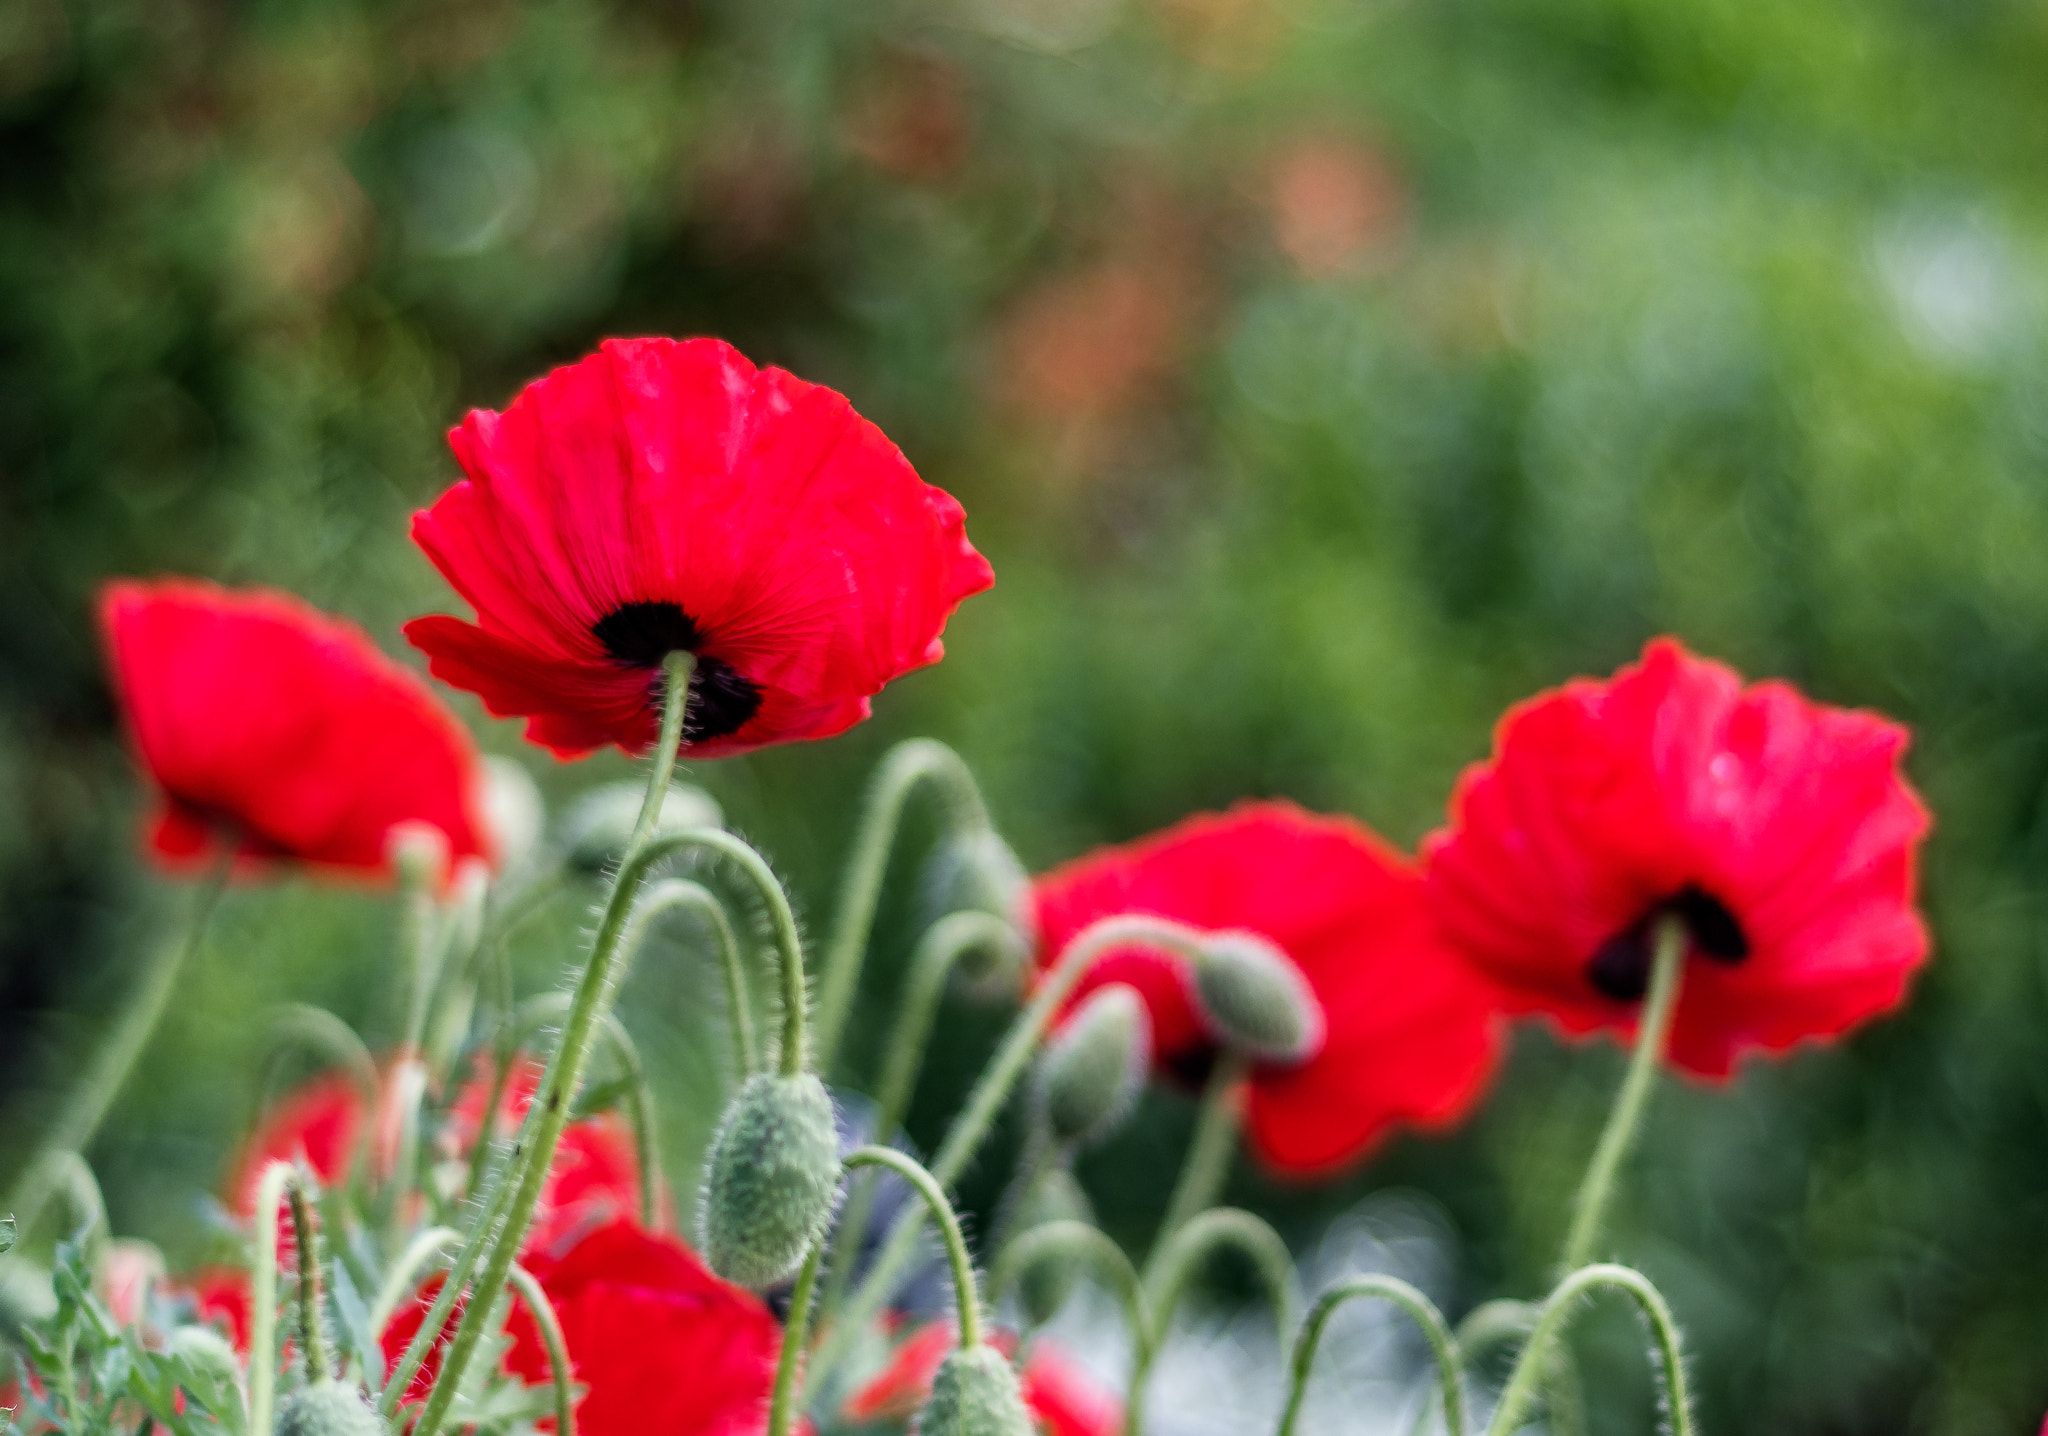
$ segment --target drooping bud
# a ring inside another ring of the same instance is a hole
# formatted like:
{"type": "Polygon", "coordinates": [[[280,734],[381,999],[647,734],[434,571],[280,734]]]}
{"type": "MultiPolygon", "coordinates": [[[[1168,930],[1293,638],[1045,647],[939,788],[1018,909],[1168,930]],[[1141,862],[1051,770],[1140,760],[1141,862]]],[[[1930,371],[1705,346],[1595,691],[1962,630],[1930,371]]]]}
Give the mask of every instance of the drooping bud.
{"type": "MultiPolygon", "coordinates": [[[[1050,1250],[1037,1257],[1021,1272],[1016,1290],[1029,1322],[1035,1326],[1050,1321],[1072,1296],[1084,1273],[1085,1263],[1078,1253],[1066,1250],[1050,1250]]],[[[1094,1207],[1070,1169],[1060,1164],[1043,1170],[1021,1201],[1014,1224],[1019,1234],[1054,1221],[1069,1220],[1095,1224],[1094,1207]]]]}
{"type": "Polygon", "coordinates": [[[1195,995],[1204,1017],[1225,1043],[1259,1060],[1288,1063],[1304,1061],[1321,1049],[1325,1028],[1320,1003],[1295,964],[1269,940],[1249,932],[1227,931],[1207,937],[1194,972],[1195,995]]]}
{"type": "Polygon", "coordinates": [[[1016,1374],[1006,1356],[989,1345],[957,1348],[945,1358],[934,1377],[931,1394],[916,1421],[917,1436],[1034,1436],[1035,1426],[1025,1404],[1016,1374]]]}
{"type": "MultiPolygon", "coordinates": [[[[575,870],[590,875],[608,870],[622,859],[638,819],[646,791],[640,783],[622,782],[605,784],[583,795],[565,812],[561,829],[561,843],[567,864],[575,870]]],[[[693,786],[672,783],[667,792],[653,833],[658,836],[695,828],[722,827],[722,810],[709,794],[693,786]]]]}
{"type": "Polygon", "coordinates": [[[324,1379],[304,1387],[287,1398],[279,1413],[274,1436],[388,1436],[389,1426],[357,1387],[333,1379],[324,1379]]]}
{"type": "Polygon", "coordinates": [[[1109,1134],[1127,1117],[1141,1088],[1151,1057],[1150,1015],[1140,995],[1127,985],[1112,984],[1089,995],[1048,1043],[1042,1063],[1039,1090],[1040,1110],[1054,1139],[1064,1145],[1085,1145],[1109,1134]]]}
{"type": "Polygon", "coordinates": [[[536,783],[523,765],[505,757],[489,756],[483,759],[482,809],[485,827],[494,841],[500,870],[510,873],[522,868],[535,851],[545,827],[545,801],[536,783]]]}
{"type": "Polygon", "coordinates": [[[927,870],[926,888],[931,920],[956,911],[986,911],[1012,924],[1029,941],[1035,926],[1028,872],[1009,844],[992,827],[978,825],[949,834],[934,852],[927,870]]]}
{"type": "Polygon", "coordinates": [[[713,1270],[735,1284],[759,1290],[790,1277],[829,1226],[842,1174],[833,1106],[821,1082],[813,1075],[783,1076],[757,1073],[742,1085],[723,1117],[709,1153],[701,1232],[704,1255],[713,1270]]]}

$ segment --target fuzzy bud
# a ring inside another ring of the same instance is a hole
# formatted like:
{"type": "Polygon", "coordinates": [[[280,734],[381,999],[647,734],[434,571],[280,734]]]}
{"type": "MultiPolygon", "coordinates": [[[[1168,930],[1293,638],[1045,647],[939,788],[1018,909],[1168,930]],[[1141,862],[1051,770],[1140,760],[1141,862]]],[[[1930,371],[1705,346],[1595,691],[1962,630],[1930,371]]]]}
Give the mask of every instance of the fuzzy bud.
{"type": "Polygon", "coordinates": [[[1230,931],[1212,935],[1204,942],[1201,959],[1194,968],[1194,988],[1204,1018],[1225,1043],[1259,1060],[1286,1063],[1303,1062],[1320,1050],[1324,1036],[1324,1019],[1320,1004],[1296,965],[1270,941],[1253,933],[1230,931]]]}
{"type": "Polygon", "coordinates": [[[782,1076],[757,1073],[743,1084],[725,1113],[711,1147],[702,1212],[702,1248],[707,1261],[715,1272],[742,1287],[765,1289],[790,1277],[829,1226],[840,1183],[841,1165],[833,1106],[821,1082],[814,1075],[782,1076]]]}
{"type": "Polygon", "coordinates": [[[1048,1043],[1041,1069],[1039,1106],[1053,1138],[1064,1145],[1084,1145],[1102,1138],[1122,1123],[1134,1105],[1151,1058],[1151,1028],[1148,1010],[1139,994],[1126,985],[1114,984],[1095,991],[1076,1009],[1048,1043]]]}
{"type": "Polygon", "coordinates": [[[916,1436],[1033,1436],[1036,1428],[1024,1402],[1017,1376],[1008,1359],[991,1346],[958,1347],[945,1358],[934,1377],[931,1394],[917,1417],[916,1436]]]}
{"type": "MultiPolygon", "coordinates": [[[[1017,1287],[1019,1300],[1030,1323],[1036,1327],[1052,1319],[1071,1297],[1083,1274],[1085,1262],[1074,1252],[1055,1249],[1040,1255],[1021,1272],[1017,1287]]],[[[1042,1172],[1026,1194],[1017,1212],[1015,1228],[1020,1234],[1053,1221],[1070,1220],[1094,1225],[1095,1215],[1092,1204],[1072,1172],[1064,1166],[1052,1166],[1042,1172]]]]}
{"type": "MultiPolygon", "coordinates": [[[[610,870],[623,858],[645,797],[644,786],[633,781],[601,785],[580,797],[563,816],[560,840],[567,864],[574,870],[590,875],[610,870]]],[[[709,794],[693,786],[677,784],[670,786],[654,829],[654,837],[691,829],[722,827],[722,810],[709,794]]]]}
{"type": "Polygon", "coordinates": [[[278,1417],[274,1436],[388,1436],[389,1428],[377,1411],[356,1386],[331,1379],[323,1379],[295,1392],[284,1402],[278,1417]]]}

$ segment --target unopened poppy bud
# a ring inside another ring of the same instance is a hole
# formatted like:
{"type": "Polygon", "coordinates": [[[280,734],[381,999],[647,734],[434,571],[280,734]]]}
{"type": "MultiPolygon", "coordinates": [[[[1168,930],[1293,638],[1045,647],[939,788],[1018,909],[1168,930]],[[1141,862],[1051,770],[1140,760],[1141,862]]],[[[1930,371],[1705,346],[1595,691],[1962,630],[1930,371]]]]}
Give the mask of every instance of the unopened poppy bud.
{"type": "Polygon", "coordinates": [[[409,820],[394,825],[385,837],[386,856],[407,888],[439,890],[445,881],[450,860],[450,846],[445,833],[433,824],[417,820],[409,820]]]}
{"type": "Polygon", "coordinates": [[[842,1169],[832,1104],[821,1082],[813,1075],[783,1076],[757,1073],[743,1084],[723,1117],[708,1158],[701,1236],[704,1254],[713,1270],[735,1284],[759,1290],[790,1277],[830,1224],[842,1169]]]}
{"type": "MultiPolygon", "coordinates": [[[[977,826],[949,836],[935,852],[927,872],[927,892],[933,919],[958,911],[986,911],[1013,925],[1028,942],[1034,936],[1029,874],[1011,847],[992,827],[977,826]]],[[[963,967],[964,974],[972,978],[982,975],[963,967]]]]}
{"type": "Polygon", "coordinates": [[[1213,935],[1204,942],[1200,961],[1194,967],[1194,987],[1202,1014],[1224,1042],[1259,1060],[1291,1063],[1306,1060],[1320,1049],[1324,1034],[1324,1019],[1320,1004],[1293,962],[1268,940],[1253,933],[1230,931],[1213,935]]]}
{"type": "Polygon", "coordinates": [[[282,1405],[278,1418],[274,1436],[388,1436],[389,1427],[356,1386],[331,1379],[324,1379],[313,1383],[292,1394],[282,1405]]]}
{"type": "MultiPolygon", "coordinates": [[[[603,785],[583,795],[564,814],[560,840],[568,866],[584,874],[596,874],[614,867],[623,857],[637,822],[646,791],[639,783],[623,782],[603,785]]],[[[694,828],[722,827],[722,812],[716,801],[701,789],[677,783],[668,789],[654,831],[655,837],[694,828]]]]}
{"type": "Polygon", "coordinates": [[[1048,1043],[1041,1069],[1039,1093],[1041,1110],[1051,1135],[1061,1144],[1084,1145],[1105,1136],[1127,1118],[1140,1090],[1152,1055],[1149,1013],[1138,993],[1126,985],[1114,984],[1095,991],[1078,1007],[1048,1043]]]}
{"type": "Polygon", "coordinates": [[[917,1436],[1034,1436],[1035,1427],[1024,1401],[1016,1374],[1006,1356],[989,1345],[955,1348],[940,1365],[933,1381],[931,1394],[916,1421],[917,1436]]]}
{"type": "Polygon", "coordinates": [[[525,766],[508,758],[489,756],[483,760],[482,808],[485,826],[494,840],[500,869],[509,873],[522,867],[535,850],[545,829],[546,811],[543,796],[525,766]]]}
{"type": "MultiPolygon", "coordinates": [[[[1084,1273],[1084,1259],[1075,1251],[1054,1248],[1036,1257],[1019,1275],[1017,1293],[1029,1322],[1035,1326],[1051,1320],[1070,1298],[1084,1273]]],[[[1031,1186],[1019,1208],[1015,1225],[1019,1234],[1054,1221],[1068,1220],[1095,1224],[1094,1207],[1072,1172],[1062,1165],[1047,1168],[1031,1186]]]]}

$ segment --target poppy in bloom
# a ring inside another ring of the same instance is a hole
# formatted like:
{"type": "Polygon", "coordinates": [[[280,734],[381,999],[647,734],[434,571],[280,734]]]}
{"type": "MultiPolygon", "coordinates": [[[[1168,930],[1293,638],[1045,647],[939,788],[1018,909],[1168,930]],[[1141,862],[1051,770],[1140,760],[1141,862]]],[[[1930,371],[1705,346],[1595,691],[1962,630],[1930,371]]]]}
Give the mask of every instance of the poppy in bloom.
{"type": "MultiPolygon", "coordinates": [[[[1076,935],[1096,920],[1118,914],[1147,914],[1215,933],[1249,933],[1265,940],[1293,963],[1322,1010],[1322,1042],[1300,1062],[1258,1062],[1252,1067],[1244,1122],[1254,1151],[1277,1173],[1301,1176],[1321,1174],[1355,1159],[1396,1122],[1439,1128],[1460,1119],[1477,1099],[1498,1057],[1502,1034],[1491,989],[1439,939],[1429,918],[1420,876],[1408,860],[1352,819],[1317,816],[1285,802],[1242,803],[1222,815],[1197,815],[1145,840],[1097,851],[1044,875],[1033,885],[1043,967],[1052,965],[1076,935]]],[[[1067,1009],[1106,983],[1127,983],[1144,998],[1151,1016],[1155,1067],[1194,1085],[1205,1079],[1219,1044],[1199,1011],[1183,961],[1168,952],[1134,945],[1102,956],[1078,985],[1067,1009]]]]}
{"type": "MultiPolygon", "coordinates": [[[[576,1381],[587,1389],[575,1411],[577,1430],[585,1436],[757,1436],[762,1431],[782,1337],[781,1326],[759,1297],[720,1280],[680,1241],[621,1220],[593,1230],[559,1257],[539,1253],[527,1262],[559,1318],[576,1381]]],[[[516,1302],[506,1327],[512,1338],[504,1367],[533,1386],[552,1381],[545,1346],[524,1306],[516,1302]]],[[[437,1277],[386,1327],[382,1340],[387,1362],[394,1366],[424,1318],[439,1284],[437,1277]]],[[[409,1399],[423,1399],[440,1364],[436,1349],[408,1390],[409,1399]]]]}
{"type": "Polygon", "coordinates": [[[1814,704],[1780,681],[1745,686],[1736,673],[1661,638],[1609,681],[1578,680],[1513,708],[1498,727],[1493,757],[1466,770],[1453,797],[1449,825],[1426,843],[1429,892],[1442,929],[1499,985],[1512,1008],[1547,1013],[1569,1032],[1632,1031],[1650,978],[1652,933],[1664,916],[1680,920],[1689,943],[1668,1052],[1675,1065],[1703,1076],[1724,1076],[1744,1049],[1781,1050],[1803,1039],[1831,1036],[1896,1005],[1929,946],[1914,900],[1917,850],[1929,816],[1899,770],[1908,734],[1880,716],[1814,704]]]}
{"type": "Polygon", "coordinates": [[[247,859],[292,858],[315,866],[377,874],[389,871],[389,838],[403,824],[424,823],[444,834],[451,858],[488,857],[480,763],[468,734],[419,678],[381,653],[359,629],[284,594],[261,589],[230,591],[195,580],[111,582],[102,591],[98,610],[114,683],[135,748],[163,797],[149,840],[157,855],[176,863],[226,848],[247,859]]]}
{"type": "Polygon", "coordinates": [[[413,538],[478,615],[474,624],[443,615],[416,619],[405,630],[440,679],[478,694],[493,714],[528,718],[527,737],[569,759],[609,743],[636,754],[657,740],[666,655],[686,649],[696,657],[684,735],[698,757],[737,753],[776,742],[834,736],[868,716],[871,696],[894,678],[942,657],[941,629],[959,601],[992,585],[990,565],[968,543],[958,502],[920,480],[900,451],[840,395],[773,368],[758,369],[720,340],[606,340],[597,353],[530,384],[503,413],[474,410],[450,438],[466,477],[414,519],[413,538]]]}
{"type": "MultiPolygon", "coordinates": [[[[1055,1344],[1041,1337],[1034,1344],[1020,1374],[1020,1387],[1027,1409],[1036,1417],[1044,1436],[1114,1436],[1123,1429],[1123,1405],[1069,1359],[1055,1344]]],[[[842,1414],[857,1423],[907,1419],[926,1403],[940,1365],[957,1344],[957,1328],[945,1320],[923,1324],[897,1345],[884,1369],[848,1396],[842,1414]]],[[[1014,1354],[1016,1339],[1007,1331],[997,1331],[989,1340],[1006,1354],[1014,1354]]]]}

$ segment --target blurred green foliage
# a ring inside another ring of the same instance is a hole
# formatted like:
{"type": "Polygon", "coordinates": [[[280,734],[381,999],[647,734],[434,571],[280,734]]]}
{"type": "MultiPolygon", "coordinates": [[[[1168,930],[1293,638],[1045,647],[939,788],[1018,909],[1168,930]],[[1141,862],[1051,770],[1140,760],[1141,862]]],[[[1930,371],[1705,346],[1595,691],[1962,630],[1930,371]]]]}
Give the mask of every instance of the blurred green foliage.
{"type": "MultiPolygon", "coordinates": [[[[360,619],[392,649],[403,617],[453,602],[405,538],[406,515],[452,477],[440,431],[610,332],[714,333],[848,394],[966,507],[1000,583],[958,615],[944,666],[901,682],[847,739],[698,769],[821,921],[864,771],[889,739],[927,731],[962,747],[1026,859],[1042,865],[1245,794],[1284,793],[1416,840],[1506,701],[1575,672],[1610,670],[1654,631],[1916,726],[1915,770],[1940,818],[1926,871],[1939,951],[1908,1010],[1841,1047],[1747,1069],[1729,1089],[1666,1088],[1613,1245],[1664,1284],[1693,1338],[1708,1431],[2013,1434],[2048,1406],[2048,1066],[2040,872],[2048,843],[2048,413],[2048,10],[2016,0],[1803,0],[895,0],[865,5],[471,0],[10,0],[0,7],[0,1051],[16,1151],[179,894],[142,872],[130,835],[138,802],[97,665],[90,596],[109,574],[181,571],[285,586],[360,619]]],[[[287,886],[234,897],[191,990],[96,1150],[118,1226],[193,1259],[208,1241],[200,1199],[247,1116],[261,1009],[286,997],[321,1001],[388,1038],[380,985],[390,915],[358,893],[287,886]]],[[[1466,1246],[1465,1300],[1538,1291],[1618,1060],[1528,1031],[1484,1116],[1452,1139],[1396,1142],[1352,1181],[1306,1192],[1239,1183],[1302,1237],[1367,1190],[1409,1182],[1443,1203],[1466,1246]]],[[[648,964],[650,1046],[668,1089],[678,1173],[701,1145],[718,1063],[691,963],[648,964]]],[[[1112,1228],[1140,1238],[1158,1210],[1187,1109],[1160,1095],[1148,1123],[1086,1167],[1112,1228]]],[[[964,1011],[912,1118],[929,1139],[997,1021],[964,1011]]],[[[1642,1389],[1625,1331],[1586,1344],[1592,1381],[1642,1389]]],[[[912,912],[897,898],[863,1011],[884,1011],[912,912]]],[[[577,936],[574,912],[521,955],[544,986],[577,936]]],[[[566,771],[525,755],[555,796],[624,768],[615,756],[566,771]]],[[[512,725],[479,723],[496,750],[520,749],[512,725]]]]}

